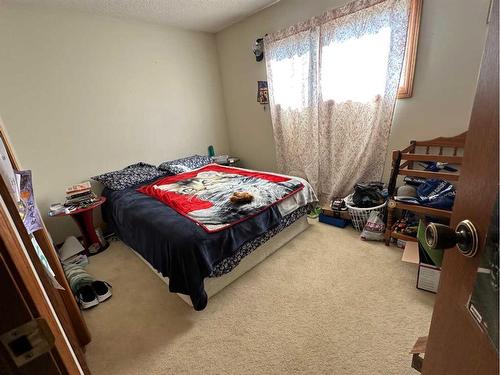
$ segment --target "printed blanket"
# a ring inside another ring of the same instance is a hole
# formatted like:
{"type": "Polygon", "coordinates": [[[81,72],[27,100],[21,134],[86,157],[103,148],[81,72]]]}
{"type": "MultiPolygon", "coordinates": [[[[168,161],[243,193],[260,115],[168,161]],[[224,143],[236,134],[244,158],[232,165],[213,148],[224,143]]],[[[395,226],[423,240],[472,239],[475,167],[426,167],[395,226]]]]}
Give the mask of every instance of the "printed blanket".
{"type": "Polygon", "coordinates": [[[153,197],[164,203],[202,227],[206,232],[216,232],[254,216],[303,189],[304,185],[299,181],[292,178],[254,171],[222,166],[215,164],[210,164],[199,169],[163,178],[138,189],[138,191],[153,197]],[[248,192],[253,195],[253,199],[250,203],[240,204],[231,203],[229,199],[235,192],[248,192]]]}

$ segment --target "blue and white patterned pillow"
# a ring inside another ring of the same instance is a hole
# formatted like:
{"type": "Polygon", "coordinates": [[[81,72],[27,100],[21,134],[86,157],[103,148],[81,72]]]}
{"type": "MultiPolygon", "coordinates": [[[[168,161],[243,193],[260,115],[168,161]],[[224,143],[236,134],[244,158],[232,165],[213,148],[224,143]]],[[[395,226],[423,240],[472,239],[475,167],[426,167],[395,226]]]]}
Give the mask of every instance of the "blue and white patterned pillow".
{"type": "Polygon", "coordinates": [[[101,183],[106,187],[112,190],[121,190],[162,177],[168,174],[167,172],[159,170],[153,165],[141,162],[129,166],[121,170],[109,172],[107,173],[92,177],[92,179],[101,183]]]}
{"type": "Polygon", "coordinates": [[[195,155],[191,156],[175,160],[163,162],[163,163],[159,165],[158,169],[168,172],[172,174],[177,174],[200,168],[213,162],[209,156],[195,155]]]}
{"type": "Polygon", "coordinates": [[[169,173],[169,174],[174,175],[182,173],[191,171],[192,169],[184,165],[178,164],[166,164],[168,165],[164,165],[162,170],[169,173]]]}

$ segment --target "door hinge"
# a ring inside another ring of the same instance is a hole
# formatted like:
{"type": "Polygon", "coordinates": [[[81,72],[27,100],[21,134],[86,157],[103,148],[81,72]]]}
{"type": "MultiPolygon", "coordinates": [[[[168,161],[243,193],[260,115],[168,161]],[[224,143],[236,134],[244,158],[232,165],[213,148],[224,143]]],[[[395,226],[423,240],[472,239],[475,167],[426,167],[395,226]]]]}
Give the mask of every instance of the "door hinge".
{"type": "Polygon", "coordinates": [[[424,359],[421,355],[421,354],[425,354],[427,344],[428,336],[424,336],[418,338],[409,354],[412,354],[412,360],[411,367],[419,372],[422,372],[423,365],[424,359]]]}
{"type": "Polygon", "coordinates": [[[21,325],[7,332],[3,333],[0,337],[0,341],[6,349],[14,363],[19,367],[27,363],[41,355],[50,351],[54,344],[54,337],[45,319],[41,318],[37,318],[21,325]]]}

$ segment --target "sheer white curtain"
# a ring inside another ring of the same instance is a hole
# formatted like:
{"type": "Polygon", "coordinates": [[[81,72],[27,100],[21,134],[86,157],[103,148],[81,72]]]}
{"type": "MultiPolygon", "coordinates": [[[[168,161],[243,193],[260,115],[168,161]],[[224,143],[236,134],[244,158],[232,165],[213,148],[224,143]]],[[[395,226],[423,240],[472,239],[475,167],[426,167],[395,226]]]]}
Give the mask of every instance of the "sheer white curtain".
{"type": "Polygon", "coordinates": [[[409,0],[359,0],[315,18],[265,37],[265,47],[272,119],[277,153],[277,159],[282,172],[307,178],[317,192],[321,201],[328,201],[333,196],[344,196],[351,190],[356,182],[380,179],[382,175],[391,123],[404,56],[409,12],[409,0]]]}
{"type": "Polygon", "coordinates": [[[318,73],[318,52],[319,29],[314,27],[293,34],[270,44],[272,48],[266,49],[268,72],[268,86],[270,94],[270,102],[277,156],[277,162],[284,173],[307,178],[314,188],[318,183],[318,158],[314,150],[318,150],[319,145],[318,120],[318,102],[319,96],[317,83],[318,73]]]}

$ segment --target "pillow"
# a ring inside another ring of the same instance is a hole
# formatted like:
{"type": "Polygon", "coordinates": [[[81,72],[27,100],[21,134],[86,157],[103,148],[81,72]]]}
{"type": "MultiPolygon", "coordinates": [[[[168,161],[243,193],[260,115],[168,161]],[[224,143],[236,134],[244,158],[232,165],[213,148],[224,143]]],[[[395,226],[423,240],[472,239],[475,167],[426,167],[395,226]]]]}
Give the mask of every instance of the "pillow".
{"type": "Polygon", "coordinates": [[[213,162],[209,156],[196,155],[187,157],[171,161],[167,161],[159,165],[158,169],[174,174],[185,172],[200,168],[213,162]]]}
{"type": "Polygon", "coordinates": [[[101,183],[106,187],[112,190],[121,190],[165,176],[168,173],[159,170],[153,165],[141,162],[129,166],[121,170],[110,172],[92,177],[92,179],[101,183]]]}
{"type": "Polygon", "coordinates": [[[178,164],[169,164],[163,165],[162,163],[159,168],[162,170],[169,173],[169,174],[174,175],[181,173],[188,172],[192,170],[188,167],[184,165],[178,164]],[[163,169],[160,168],[163,166],[163,169]]]}

